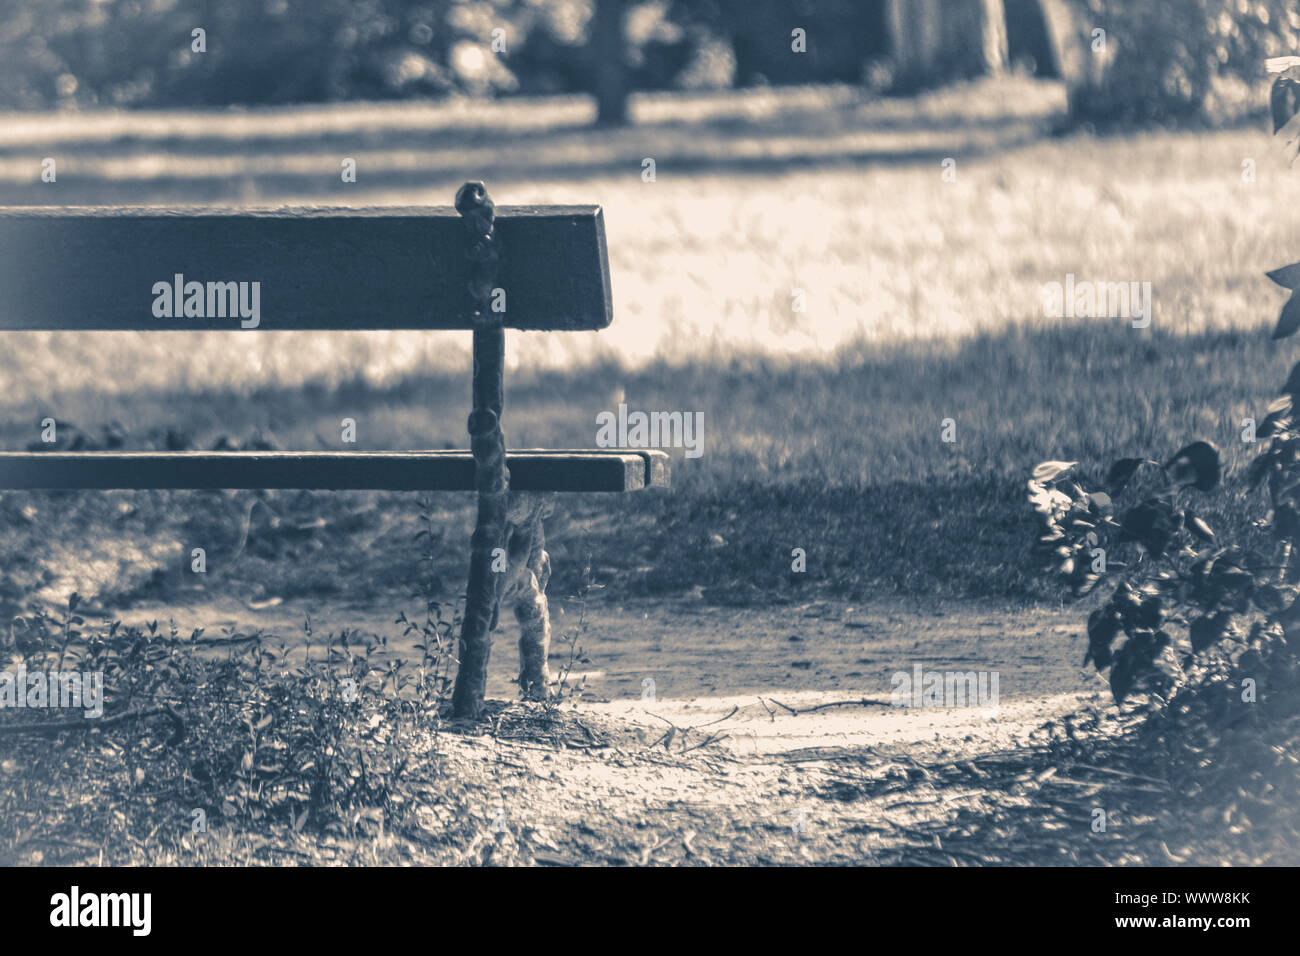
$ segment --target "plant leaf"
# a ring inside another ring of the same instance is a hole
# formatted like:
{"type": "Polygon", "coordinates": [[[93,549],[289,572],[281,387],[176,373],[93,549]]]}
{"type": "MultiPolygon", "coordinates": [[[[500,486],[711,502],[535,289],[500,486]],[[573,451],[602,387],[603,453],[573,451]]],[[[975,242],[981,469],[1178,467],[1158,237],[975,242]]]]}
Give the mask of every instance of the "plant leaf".
{"type": "Polygon", "coordinates": [[[1267,454],[1261,454],[1252,460],[1247,470],[1247,485],[1250,490],[1256,489],[1266,476],[1272,464],[1272,457],[1267,454]]]}
{"type": "Polygon", "coordinates": [[[1292,423],[1288,416],[1278,416],[1270,415],[1262,422],[1256,431],[1256,438],[1267,438],[1279,433],[1289,430],[1292,423]]]}
{"type": "Polygon", "coordinates": [[[1300,111],[1300,85],[1297,81],[1297,66],[1291,63],[1292,57],[1278,57],[1266,60],[1266,68],[1272,73],[1280,74],[1274,80],[1270,90],[1269,107],[1275,135],[1290,123],[1300,111]]]}
{"type": "Polygon", "coordinates": [[[1228,612],[1221,612],[1215,615],[1202,617],[1192,621],[1189,627],[1189,637],[1194,652],[1201,651],[1222,639],[1225,635],[1231,618],[1228,612]]]}
{"type": "Polygon", "coordinates": [[[1121,626],[1120,617],[1107,607],[1095,610],[1089,615],[1087,630],[1089,645],[1082,664],[1086,666],[1091,659],[1099,672],[1112,664],[1110,646],[1121,626]]]}
{"type": "Polygon", "coordinates": [[[1259,609],[1269,614],[1275,614],[1283,610],[1286,606],[1286,596],[1279,588],[1270,584],[1257,588],[1251,595],[1251,599],[1259,609]]]}
{"type": "Polygon", "coordinates": [[[1183,485],[1190,485],[1202,491],[1212,490],[1219,483],[1220,475],[1219,454],[1214,445],[1203,441],[1196,441],[1179,450],[1164,466],[1176,483],[1183,485]]]}
{"type": "Polygon", "coordinates": [[[1137,540],[1155,557],[1161,556],[1167,548],[1170,540],[1177,529],[1177,523],[1171,507],[1165,502],[1158,499],[1150,499],[1131,508],[1119,519],[1122,529],[1121,540],[1137,540]]]}
{"type": "Polygon", "coordinates": [[[1284,73],[1294,67],[1300,67],[1300,57],[1294,56],[1279,56],[1265,59],[1265,68],[1267,73],[1272,74],[1284,73]]]}
{"type": "Polygon", "coordinates": [[[1283,392],[1294,397],[1300,393],[1300,362],[1297,362],[1291,369],[1286,381],[1282,388],[1283,392]]]}
{"type": "Polygon", "coordinates": [[[1108,472],[1106,481],[1112,495],[1117,495],[1128,483],[1145,460],[1138,458],[1123,458],[1114,462],[1108,472]]]}
{"type": "Polygon", "coordinates": [[[1185,525],[1189,531],[1206,543],[1214,543],[1215,539],[1214,533],[1207,523],[1193,513],[1189,511],[1185,513],[1185,525]]]}
{"type": "Polygon", "coordinates": [[[1170,645],[1169,636],[1161,632],[1141,632],[1131,636],[1115,654],[1110,676],[1110,684],[1115,702],[1119,706],[1133,689],[1139,678],[1152,674],[1158,670],[1164,672],[1177,667],[1176,660],[1170,662],[1167,655],[1161,655],[1162,650],[1170,645]],[[1160,668],[1155,667],[1158,654],[1165,657],[1160,668]]]}
{"type": "Polygon", "coordinates": [[[1285,338],[1295,333],[1300,327],[1300,291],[1295,291],[1284,306],[1279,316],[1277,324],[1272,335],[1273,341],[1285,338]]]}
{"type": "Polygon", "coordinates": [[[1265,275],[1276,284],[1289,290],[1295,290],[1300,284],[1300,262],[1268,271],[1265,275]]]}
{"type": "Polygon", "coordinates": [[[1039,482],[1049,482],[1054,480],[1067,472],[1076,465],[1076,461],[1049,460],[1038,464],[1033,471],[1032,480],[1039,482]]]}

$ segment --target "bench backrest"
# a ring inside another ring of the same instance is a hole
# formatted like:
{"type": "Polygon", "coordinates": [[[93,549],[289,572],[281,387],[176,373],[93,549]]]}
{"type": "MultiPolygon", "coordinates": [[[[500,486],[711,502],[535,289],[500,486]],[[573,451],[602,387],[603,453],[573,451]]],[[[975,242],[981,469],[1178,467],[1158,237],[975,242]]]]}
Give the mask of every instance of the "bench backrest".
{"type": "MultiPolygon", "coordinates": [[[[465,223],[452,207],[324,208],[214,210],[209,208],[25,207],[0,210],[0,330],[232,330],[241,328],[240,318],[229,314],[230,283],[258,283],[260,330],[469,329],[472,309],[465,223]],[[177,286],[183,314],[157,318],[153,309],[165,286],[177,286]],[[183,300],[189,283],[201,284],[205,314],[184,316],[183,300]]],[[[501,260],[495,286],[505,291],[504,326],[536,330],[592,330],[605,328],[612,320],[612,301],[602,212],[599,206],[504,207],[496,207],[495,238],[501,260]]]]}

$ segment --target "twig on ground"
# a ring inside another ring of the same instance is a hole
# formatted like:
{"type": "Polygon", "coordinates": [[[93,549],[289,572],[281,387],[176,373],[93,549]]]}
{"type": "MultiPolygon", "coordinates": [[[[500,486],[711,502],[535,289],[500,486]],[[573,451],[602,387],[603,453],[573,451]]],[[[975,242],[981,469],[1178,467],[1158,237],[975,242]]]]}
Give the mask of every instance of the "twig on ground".
{"type": "Polygon", "coordinates": [[[723,734],[711,735],[700,743],[687,748],[682,749],[677,753],[684,754],[705,747],[711,744],[722,740],[729,739],[729,735],[723,734]]]}
{"type": "Polygon", "coordinates": [[[1075,763],[1071,765],[1078,769],[1082,769],[1111,774],[1118,776],[1140,780],[1156,784],[1167,790],[1169,786],[1168,782],[1156,778],[1110,768],[1099,767],[1086,764],[1075,763]]]}
{"type": "Polygon", "coordinates": [[[186,728],[183,718],[170,707],[164,706],[142,710],[129,711],[109,717],[63,721],[0,725],[0,736],[28,733],[42,734],[99,729],[138,719],[143,719],[155,716],[166,716],[173,725],[173,733],[167,742],[169,746],[174,746],[184,739],[186,728]]]}
{"type": "Polygon", "coordinates": [[[653,853],[667,842],[667,838],[658,839],[651,845],[643,846],[640,851],[639,865],[647,865],[653,853]]]}
{"type": "Polygon", "coordinates": [[[862,698],[855,700],[832,701],[804,708],[793,708],[772,697],[772,701],[796,716],[835,707],[848,706],[893,706],[888,702],[883,700],[868,698],[862,698]]]}

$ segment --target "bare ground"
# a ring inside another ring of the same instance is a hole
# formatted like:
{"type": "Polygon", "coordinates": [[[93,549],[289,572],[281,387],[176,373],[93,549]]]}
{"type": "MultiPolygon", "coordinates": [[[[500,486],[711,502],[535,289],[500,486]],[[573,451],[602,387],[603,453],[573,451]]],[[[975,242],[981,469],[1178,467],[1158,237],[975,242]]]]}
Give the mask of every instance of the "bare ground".
{"type": "Polygon", "coordinates": [[[540,863],[689,864],[861,864],[907,862],[944,865],[961,860],[942,842],[960,817],[1027,800],[987,785],[973,761],[1023,747],[1046,718],[1065,714],[1087,702],[1087,695],[1062,695],[1011,704],[991,714],[968,710],[909,711],[882,704],[839,705],[840,695],[798,691],[776,699],[751,696],[587,705],[576,714],[592,730],[590,743],[571,740],[554,751],[533,739],[514,741],[498,734],[490,750],[460,738],[448,743],[449,764],[471,771],[474,764],[495,782],[504,834],[487,835],[475,858],[486,862],[511,851],[515,831],[522,833],[533,861],[540,863]],[[965,784],[932,779],[925,767],[958,762],[972,768],[965,784]]]}
{"type": "MultiPolygon", "coordinates": [[[[1001,702],[1091,691],[1105,685],[1080,665],[1085,650],[1084,610],[958,601],[927,601],[899,598],[854,605],[824,599],[798,604],[735,607],[711,603],[722,597],[699,589],[695,595],[670,599],[588,599],[584,627],[578,622],[583,610],[573,601],[553,602],[552,669],[567,665],[570,637],[582,651],[572,667],[571,684],[586,676],[582,704],[641,698],[653,680],[655,697],[677,699],[814,691],[889,701],[892,674],[920,664],[927,670],[998,672],[1001,702]]],[[[391,652],[415,652],[394,621],[401,610],[413,617],[420,609],[413,604],[375,604],[363,595],[350,603],[328,604],[317,597],[248,604],[233,598],[184,605],[140,603],[114,615],[127,624],[172,620],[183,635],[202,625],[211,634],[224,627],[282,635],[293,645],[302,645],[304,621],[309,618],[315,635],[347,629],[386,637],[391,652]]],[[[516,634],[507,613],[495,635],[488,691],[490,697],[510,699],[515,696],[516,634]]]]}
{"type": "MultiPolygon", "coordinates": [[[[195,854],[233,862],[356,862],[598,864],[953,864],[1000,862],[1089,862],[1090,807],[1079,799],[1097,791],[1093,783],[1022,764],[1022,755],[1042,746],[1042,724],[1106,704],[1102,686],[1078,666],[1082,643],[1079,611],[950,604],[922,611],[905,599],[854,607],[825,601],[773,607],[719,608],[699,595],[669,602],[589,603],[585,630],[575,626],[575,606],[555,610],[557,636],[578,636],[579,653],[558,639],[552,657],[557,668],[575,659],[569,682],[586,681],[554,711],[513,702],[511,631],[498,632],[489,693],[493,700],[488,725],[457,727],[415,745],[431,772],[467,783],[477,831],[470,840],[447,841],[454,812],[435,795],[415,814],[423,833],[385,833],[381,823],[368,839],[310,838],[289,833],[213,835],[195,854]],[[918,664],[926,670],[998,671],[997,706],[907,708],[890,705],[891,675],[918,664]],[[1025,812],[1040,814],[1030,858],[989,854],[987,830],[969,847],[965,823],[1025,812]],[[1054,785],[1068,801],[1041,799],[1054,785]]],[[[183,633],[193,624],[301,633],[302,610],[287,602],[253,612],[234,603],[167,610],[183,633]]],[[[395,615],[361,603],[313,615],[313,633],[374,624],[395,615]]],[[[162,616],[165,609],[144,606],[122,615],[130,623],[162,616]]],[[[394,635],[389,650],[406,652],[394,635]]]]}

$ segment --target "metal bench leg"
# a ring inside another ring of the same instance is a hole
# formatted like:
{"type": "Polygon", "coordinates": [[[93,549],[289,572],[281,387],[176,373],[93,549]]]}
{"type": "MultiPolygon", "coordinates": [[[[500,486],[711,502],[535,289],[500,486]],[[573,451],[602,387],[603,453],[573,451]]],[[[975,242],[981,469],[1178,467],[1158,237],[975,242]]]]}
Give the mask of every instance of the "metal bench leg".
{"type": "MultiPolygon", "coordinates": [[[[479,488],[476,524],[471,540],[471,557],[465,608],[459,645],[459,667],[453,695],[453,711],[456,717],[477,718],[481,712],[485,695],[492,632],[498,616],[501,575],[493,572],[494,551],[506,542],[509,494],[504,450],[497,409],[479,407],[471,416],[471,448],[474,454],[479,488]]],[[[476,367],[479,355],[479,334],[475,331],[476,367]]]]}
{"type": "Polygon", "coordinates": [[[550,560],[546,551],[543,519],[553,511],[551,496],[514,494],[509,516],[510,540],[508,551],[510,577],[503,592],[503,599],[512,603],[520,629],[520,668],[518,680],[523,696],[528,699],[546,699],[551,679],[548,662],[551,632],[546,588],[550,577],[550,560]]]}
{"type": "Polygon", "coordinates": [[[488,301],[495,282],[498,256],[495,245],[494,206],[481,183],[466,183],[457,193],[456,208],[464,218],[472,243],[469,255],[472,263],[469,290],[474,302],[472,409],[468,422],[471,450],[475,463],[475,486],[478,497],[478,511],[471,543],[471,558],[465,610],[459,645],[459,667],[453,695],[453,713],[460,718],[476,718],[481,714],[485,693],[492,631],[497,619],[501,577],[492,570],[493,552],[506,540],[509,480],[500,420],[503,408],[504,331],[499,318],[488,309],[488,301]]]}

